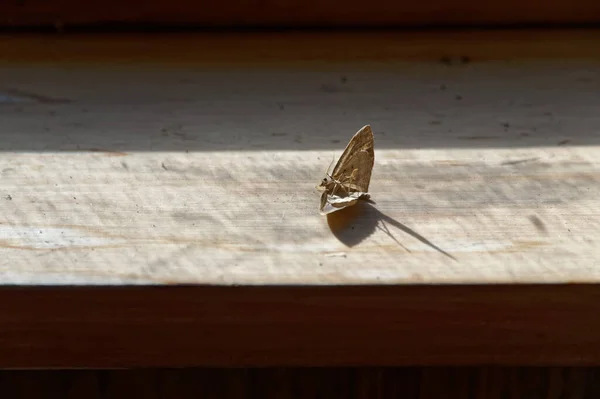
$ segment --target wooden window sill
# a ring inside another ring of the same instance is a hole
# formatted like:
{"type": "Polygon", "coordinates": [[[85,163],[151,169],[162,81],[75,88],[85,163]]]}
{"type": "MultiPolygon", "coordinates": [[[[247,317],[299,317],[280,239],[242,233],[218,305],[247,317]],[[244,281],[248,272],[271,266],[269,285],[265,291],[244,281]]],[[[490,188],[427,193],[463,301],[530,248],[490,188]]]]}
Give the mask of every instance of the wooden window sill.
{"type": "Polygon", "coordinates": [[[262,36],[118,36],[0,37],[1,197],[0,367],[99,367],[229,365],[574,364],[592,364],[600,361],[600,252],[597,248],[599,200],[600,80],[596,31],[527,33],[377,34],[262,36]],[[319,195],[315,188],[333,157],[337,158],[352,135],[366,123],[375,131],[375,164],[370,190],[375,204],[357,206],[327,219],[318,214],[319,195]]]}

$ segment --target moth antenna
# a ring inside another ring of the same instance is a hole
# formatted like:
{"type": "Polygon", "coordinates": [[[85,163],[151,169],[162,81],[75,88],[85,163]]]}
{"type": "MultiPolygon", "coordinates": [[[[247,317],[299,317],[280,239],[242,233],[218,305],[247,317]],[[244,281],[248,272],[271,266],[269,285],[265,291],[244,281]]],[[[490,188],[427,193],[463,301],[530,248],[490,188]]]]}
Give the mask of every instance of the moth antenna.
{"type": "Polygon", "coordinates": [[[332,156],[332,160],[328,167],[326,171],[326,173],[329,177],[329,171],[331,167],[335,160],[335,156],[333,154],[332,156]]]}

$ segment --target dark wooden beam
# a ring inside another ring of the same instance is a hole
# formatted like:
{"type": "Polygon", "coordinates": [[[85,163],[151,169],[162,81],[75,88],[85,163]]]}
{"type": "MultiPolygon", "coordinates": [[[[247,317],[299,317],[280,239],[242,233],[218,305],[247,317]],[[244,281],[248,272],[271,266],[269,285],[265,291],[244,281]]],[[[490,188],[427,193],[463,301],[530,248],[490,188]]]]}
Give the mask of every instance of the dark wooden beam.
{"type": "Polygon", "coordinates": [[[200,286],[176,287],[17,287],[0,289],[0,366],[4,368],[218,366],[261,366],[284,365],[300,366],[393,365],[600,365],[600,285],[481,285],[477,286],[456,286],[220,287],[200,286]]]}

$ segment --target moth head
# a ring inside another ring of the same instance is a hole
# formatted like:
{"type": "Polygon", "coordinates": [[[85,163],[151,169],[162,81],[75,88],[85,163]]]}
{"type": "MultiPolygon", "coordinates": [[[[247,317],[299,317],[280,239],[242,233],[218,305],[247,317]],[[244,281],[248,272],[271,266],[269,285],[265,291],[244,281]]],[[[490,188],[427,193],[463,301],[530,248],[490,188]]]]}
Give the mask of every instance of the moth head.
{"type": "Polygon", "coordinates": [[[320,183],[316,188],[320,190],[321,191],[326,190],[327,187],[330,182],[329,182],[328,178],[323,178],[320,183]]]}

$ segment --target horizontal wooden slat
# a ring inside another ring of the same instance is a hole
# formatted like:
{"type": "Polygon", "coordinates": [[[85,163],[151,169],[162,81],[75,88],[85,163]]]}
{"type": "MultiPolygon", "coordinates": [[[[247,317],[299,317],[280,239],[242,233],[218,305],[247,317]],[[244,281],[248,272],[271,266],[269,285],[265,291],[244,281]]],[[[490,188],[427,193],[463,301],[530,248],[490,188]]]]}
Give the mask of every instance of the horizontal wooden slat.
{"type": "Polygon", "coordinates": [[[548,286],[499,286],[363,287],[244,287],[82,288],[4,288],[0,290],[0,367],[82,367],[229,366],[318,365],[322,366],[363,365],[596,365],[600,363],[600,328],[598,314],[600,310],[600,286],[570,285],[548,286]]]}
{"type": "Polygon", "coordinates": [[[92,66],[116,66],[120,65],[198,67],[235,68],[265,68],[282,67],[307,70],[349,71],[368,67],[370,71],[386,69],[390,71],[398,68],[397,62],[420,62],[435,63],[447,66],[494,61],[554,60],[565,62],[583,59],[600,60],[597,44],[600,40],[600,30],[588,29],[567,30],[500,30],[431,32],[402,32],[394,31],[372,32],[303,33],[293,32],[274,34],[261,33],[179,34],[158,34],[154,35],[126,34],[93,35],[85,34],[49,35],[0,35],[0,63],[17,65],[35,63],[39,66],[53,64],[61,68],[76,64],[92,66]]]}
{"type": "Polygon", "coordinates": [[[84,2],[73,0],[11,0],[0,2],[0,26],[10,26],[47,25],[62,28],[72,25],[83,25],[107,23],[140,24],[198,25],[211,27],[228,26],[294,26],[299,27],[322,26],[376,26],[463,25],[491,25],[541,23],[596,23],[600,21],[600,4],[594,0],[532,0],[520,1],[514,0],[492,1],[458,0],[409,1],[377,0],[367,3],[355,0],[348,0],[341,3],[336,0],[303,1],[299,0],[267,0],[259,1],[238,0],[223,2],[179,0],[174,1],[160,0],[137,0],[124,2],[115,0],[84,2]]]}
{"type": "Polygon", "coordinates": [[[96,284],[111,283],[302,284],[600,282],[600,256],[594,243],[597,231],[600,128],[597,60],[492,62],[451,65],[440,63],[388,63],[385,70],[347,63],[322,71],[300,67],[213,68],[133,65],[126,67],[83,65],[67,67],[5,66],[3,74],[2,191],[0,230],[3,262],[0,275],[4,284],[96,284]],[[370,190],[375,204],[359,205],[326,218],[318,214],[319,194],[315,188],[333,159],[337,158],[352,135],[366,123],[375,131],[375,163],[370,190]]]}

